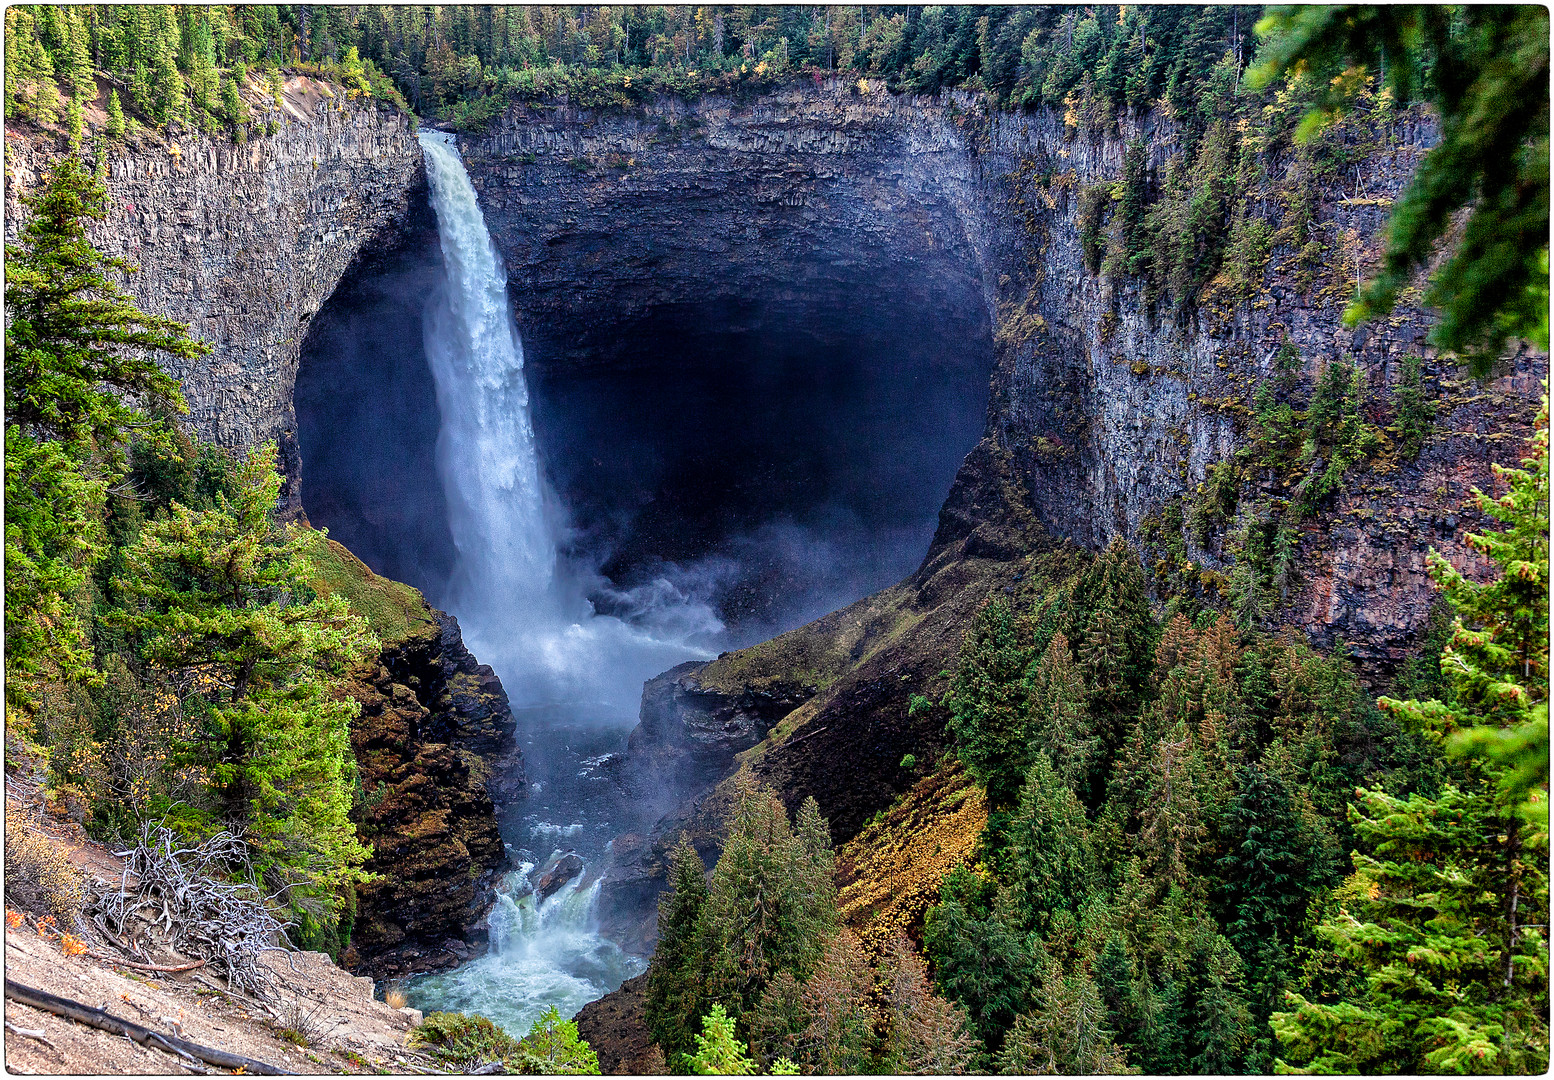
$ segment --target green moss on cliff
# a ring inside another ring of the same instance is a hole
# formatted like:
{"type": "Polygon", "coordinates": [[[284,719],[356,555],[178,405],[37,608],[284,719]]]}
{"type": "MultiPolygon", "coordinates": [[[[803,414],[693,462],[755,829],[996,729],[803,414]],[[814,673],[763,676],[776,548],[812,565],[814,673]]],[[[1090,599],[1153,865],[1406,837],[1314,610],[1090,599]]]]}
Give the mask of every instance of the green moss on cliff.
{"type": "Polygon", "coordinates": [[[323,596],[339,593],[345,596],[354,611],[368,620],[374,632],[386,647],[437,626],[423,595],[415,588],[377,575],[340,543],[327,538],[323,532],[309,531],[312,542],[306,552],[317,574],[311,585],[323,596]]]}

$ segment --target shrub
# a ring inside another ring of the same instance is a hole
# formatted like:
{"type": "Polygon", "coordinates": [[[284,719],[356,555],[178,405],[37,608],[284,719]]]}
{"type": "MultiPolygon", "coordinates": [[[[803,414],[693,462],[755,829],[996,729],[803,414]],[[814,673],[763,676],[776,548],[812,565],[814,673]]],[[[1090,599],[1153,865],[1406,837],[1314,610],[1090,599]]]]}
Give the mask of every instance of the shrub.
{"type": "Polygon", "coordinates": [[[33,827],[20,812],[8,809],[6,813],[5,848],[6,868],[4,890],[7,903],[39,915],[49,913],[61,918],[72,919],[80,910],[85,899],[85,876],[69,860],[65,850],[57,841],[44,835],[33,827]]]}

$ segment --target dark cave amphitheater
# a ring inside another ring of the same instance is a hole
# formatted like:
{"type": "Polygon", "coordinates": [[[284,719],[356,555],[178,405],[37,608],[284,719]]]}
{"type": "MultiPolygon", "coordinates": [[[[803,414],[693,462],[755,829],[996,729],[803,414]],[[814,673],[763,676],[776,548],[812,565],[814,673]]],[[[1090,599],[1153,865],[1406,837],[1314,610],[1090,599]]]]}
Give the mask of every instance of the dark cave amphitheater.
{"type": "MultiPolygon", "coordinates": [[[[587,362],[559,344],[569,327],[525,325],[522,292],[511,296],[523,334],[533,419],[542,468],[569,516],[564,554],[600,571],[621,591],[661,576],[710,598],[736,646],[800,624],[904,578],[924,555],[956,470],[983,430],[993,343],[979,283],[967,274],[908,280],[915,267],[881,255],[878,265],[858,264],[800,288],[774,288],[732,301],[664,304],[620,322],[619,312],[571,313],[583,327],[611,326],[609,346],[587,362]]],[[[437,604],[455,557],[434,456],[439,416],[422,342],[421,307],[441,273],[434,218],[423,195],[398,246],[359,263],[313,320],[304,343],[295,393],[305,513],[379,573],[419,586],[437,604]]],[[[610,611],[610,592],[602,590],[595,603],[610,611]]]]}

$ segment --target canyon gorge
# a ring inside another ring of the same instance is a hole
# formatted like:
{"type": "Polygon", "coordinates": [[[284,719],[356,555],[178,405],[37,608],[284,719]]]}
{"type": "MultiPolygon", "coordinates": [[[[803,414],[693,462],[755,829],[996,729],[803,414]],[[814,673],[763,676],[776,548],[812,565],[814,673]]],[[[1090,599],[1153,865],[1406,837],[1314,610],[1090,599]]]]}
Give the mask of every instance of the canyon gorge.
{"type": "MultiPolygon", "coordinates": [[[[521,923],[504,871],[583,850],[603,938],[632,958],[650,951],[671,842],[683,831],[714,860],[736,772],[768,782],[792,811],[812,795],[842,845],[919,783],[905,756],[931,762],[950,746],[941,712],[911,702],[940,696],[971,619],[989,596],[1025,596],[1039,563],[1128,542],[1158,589],[1189,587],[1211,604],[1229,599],[1235,504],[1202,527],[1191,520],[1220,467],[1245,447],[1254,391],[1280,376],[1314,384],[1330,363],[1356,364],[1368,417],[1384,426],[1408,356],[1417,356],[1436,419],[1416,458],[1382,451],[1298,528],[1298,568],[1278,584],[1265,621],[1323,650],[1345,650],[1368,685],[1382,686],[1423,642],[1434,597],[1425,558],[1432,548],[1473,573],[1487,566],[1463,539],[1484,524],[1467,499],[1530,433],[1548,357],[1524,348],[1479,382],[1425,345],[1432,317],[1413,291],[1390,317],[1349,330],[1340,317],[1357,275],[1373,265],[1388,212],[1438,133],[1423,110],[1357,118],[1342,134],[1350,166],[1307,176],[1289,146],[1266,148],[1269,190],[1309,189],[1316,258],[1274,242],[1249,282],[1211,281],[1194,312],[1171,311],[1126,275],[1097,271],[1086,193],[1120,178],[1136,154],[1157,188],[1183,146],[1180,125],[1158,111],[1128,112],[1109,130],[1051,110],[997,111],[972,93],[890,94],[879,80],[820,77],[758,93],[592,110],[561,100],[513,104],[484,131],[451,135],[505,276],[557,556],[595,612],[686,651],[663,651],[591,720],[540,738],[547,702],[530,699],[450,600],[459,554],[438,462],[439,396],[423,345],[423,302],[445,270],[423,146],[408,116],[299,76],[288,80],[272,131],[239,146],[215,137],[148,138],[106,154],[111,211],[90,233],[104,250],[141,266],[126,285],[145,309],[183,321],[215,350],[178,371],[194,431],[236,452],[275,440],[285,472],[282,513],[329,529],[330,585],[373,602],[382,654],[352,677],[362,713],[352,733],[368,808],[359,828],[376,849],[343,964],[381,979],[442,971],[479,958],[490,943],[491,912],[521,923]],[[588,817],[554,821],[536,808],[552,797],[596,801],[588,817]],[[540,827],[557,830],[554,854],[529,838],[540,827]]],[[[47,137],[7,127],[7,228],[59,149],[47,137]]],[[[1242,502],[1275,496],[1273,469],[1252,470],[1242,502]]],[[[611,952],[599,986],[641,970],[611,952]]]]}

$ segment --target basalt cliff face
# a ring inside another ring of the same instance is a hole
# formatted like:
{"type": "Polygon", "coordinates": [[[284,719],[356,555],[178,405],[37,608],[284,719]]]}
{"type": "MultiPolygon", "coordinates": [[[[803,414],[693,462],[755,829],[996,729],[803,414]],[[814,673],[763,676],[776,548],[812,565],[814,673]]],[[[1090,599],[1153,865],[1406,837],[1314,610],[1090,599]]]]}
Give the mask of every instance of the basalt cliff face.
{"type": "MultiPolygon", "coordinates": [[[[1385,424],[1404,355],[1423,356],[1427,393],[1437,401],[1436,427],[1419,458],[1358,479],[1303,527],[1300,578],[1286,588],[1277,617],[1325,648],[1345,643],[1369,673],[1383,677],[1414,644],[1433,598],[1424,558],[1430,546],[1470,567],[1475,559],[1460,537],[1474,525],[1461,506],[1471,488],[1491,483],[1490,461],[1512,456],[1531,416],[1546,358],[1522,353],[1487,384],[1472,383],[1423,344],[1431,320],[1414,289],[1389,319],[1349,330],[1340,321],[1357,269],[1374,265],[1389,208],[1436,137],[1428,116],[1407,113],[1356,132],[1348,152],[1359,167],[1312,181],[1312,235],[1323,251],[1318,267],[1276,240],[1245,294],[1211,284],[1192,315],[1178,320],[1148,300],[1136,279],[1086,270],[1079,192],[1120,177],[1129,143],[1147,146],[1150,183],[1156,190],[1185,139],[1175,123],[1155,114],[1125,117],[1114,130],[1093,132],[1056,113],[990,113],[969,94],[917,99],[837,81],[776,91],[747,101],[713,97],[620,110],[516,106],[485,135],[460,140],[540,371],[632,362],[633,330],[678,309],[757,326],[781,309],[857,309],[859,319],[952,320],[966,340],[992,332],[997,360],[984,443],[946,501],[935,551],[993,518],[1031,514],[1053,534],[1094,549],[1119,536],[1159,557],[1158,529],[1246,439],[1252,389],[1269,378],[1285,341],[1299,350],[1299,378],[1309,386],[1329,362],[1352,359],[1362,371],[1371,421],[1385,424]]],[[[1223,544],[1197,541],[1178,526],[1179,550],[1211,582],[1229,568],[1223,544]]],[[[1293,147],[1267,152],[1266,199],[1299,168],[1293,147]]]]}
{"type": "MultiPolygon", "coordinates": [[[[170,372],[180,379],[195,432],[227,448],[244,449],[272,439],[280,445],[288,480],[283,496],[288,513],[301,512],[297,480],[300,475],[292,394],[300,348],[310,322],[360,252],[392,235],[405,217],[412,193],[425,185],[420,148],[406,115],[371,102],[348,101],[338,89],[298,76],[286,81],[283,105],[273,108],[274,132],[237,145],[225,136],[141,137],[107,151],[109,214],[89,231],[96,245],[141,267],[126,283],[142,309],[188,323],[194,336],[215,346],[212,355],[178,363],[170,372]]],[[[63,150],[52,133],[6,127],[6,236],[11,239],[21,212],[19,200],[63,150]]]]}

